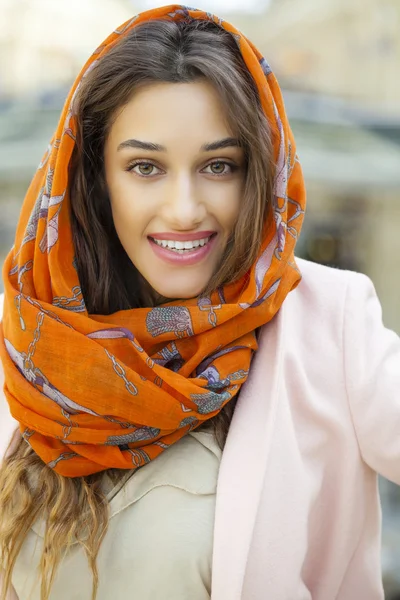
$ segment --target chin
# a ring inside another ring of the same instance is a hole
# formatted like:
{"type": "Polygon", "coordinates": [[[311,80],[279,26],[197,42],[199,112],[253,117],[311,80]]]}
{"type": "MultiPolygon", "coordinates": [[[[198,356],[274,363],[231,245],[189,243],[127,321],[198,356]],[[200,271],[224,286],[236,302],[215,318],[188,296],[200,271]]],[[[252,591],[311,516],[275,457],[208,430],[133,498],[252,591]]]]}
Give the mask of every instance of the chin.
{"type": "Polygon", "coordinates": [[[208,283],[208,281],[190,285],[186,281],[186,285],[159,285],[153,284],[152,287],[158,295],[164,298],[172,300],[184,299],[188,299],[193,298],[199,296],[208,283]]]}

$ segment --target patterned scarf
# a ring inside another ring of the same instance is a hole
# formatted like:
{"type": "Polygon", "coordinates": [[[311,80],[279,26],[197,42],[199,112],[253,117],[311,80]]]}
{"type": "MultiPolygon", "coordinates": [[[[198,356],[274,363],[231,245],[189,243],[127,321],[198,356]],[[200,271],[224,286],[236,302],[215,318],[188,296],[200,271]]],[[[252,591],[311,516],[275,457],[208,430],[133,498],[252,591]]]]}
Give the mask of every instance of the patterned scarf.
{"type": "Polygon", "coordinates": [[[19,423],[22,436],[50,468],[67,477],[83,476],[111,468],[136,469],[151,461],[172,444],[216,414],[236,395],[247,378],[252,355],[257,348],[255,329],[273,319],[290,291],[297,286],[301,278],[294,259],[294,249],[304,217],[305,197],[303,177],[278,84],[267,62],[250,42],[230,24],[208,13],[178,5],[143,12],[113,32],[88,60],[70,91],[58,127],[27,192],[22,208],[14,245],[6,259],[3,272],[5,288],[4,316],[0,331],[0,352],[5,374],[5,393],[12,415],[19,423]],[[250,278],[225,286],[209,296],[170,302],[154,308],[132,309],[105,316],[88,315],[75,266],[70,220],[68,172],[76,131],[72,100],[85,72],[131,29],[146,20],[161,19],[178,20],[187,18],[213,21],[233,35],[258,89],[264,111],[273,129],[276,167],[273,195],[269,210],[267,232],[258,256],[250,272],[250,278]]]}

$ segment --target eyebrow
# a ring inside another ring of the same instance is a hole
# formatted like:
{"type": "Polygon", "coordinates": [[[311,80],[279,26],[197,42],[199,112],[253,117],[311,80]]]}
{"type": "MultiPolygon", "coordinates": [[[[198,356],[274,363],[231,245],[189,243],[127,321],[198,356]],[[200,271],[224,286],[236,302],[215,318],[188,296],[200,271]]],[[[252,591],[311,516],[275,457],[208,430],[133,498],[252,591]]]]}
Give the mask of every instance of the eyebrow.
{"type": "MultiPolygon", "coordinates": [[[[150,151],[163,152],[167,152],[166,147],[159,144],[152,143],[150,142],[146,142],[134,139],[129,139],[119,144],[117,150],[118,151],[128,148],[133,148],[150,151]]],[[[201,151],[207,151],[205,152],[213,151],[230,147],[240,147],[241,145],[238,139],[232,137],[228,137],[223,139],[213,142],[205,144],[201,147],[201,151]]]]}

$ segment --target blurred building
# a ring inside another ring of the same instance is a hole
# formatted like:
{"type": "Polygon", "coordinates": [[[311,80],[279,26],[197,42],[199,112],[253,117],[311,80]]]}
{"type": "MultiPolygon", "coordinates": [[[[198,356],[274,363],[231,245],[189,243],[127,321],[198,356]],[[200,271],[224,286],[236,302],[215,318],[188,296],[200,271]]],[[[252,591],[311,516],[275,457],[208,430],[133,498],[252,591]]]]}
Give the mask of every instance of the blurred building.
{"type": "Polygon", "coordinates": [[[73,81],[91,52],[101,43],[114,27],[118,27],[132,16],[132,6],[128,0],[0,0],[0,97],[6,97],[29,94],[45,94],[73,81]]]}
{"type": "Polygon", "coordinates": [[[287,88],[337,96],[357,102],[383,114],[400,115],[400,91],[399,76],[400,54],[400,0],[274,0],[263,19],[257,19],[252,28],[252,35],[255,42],[268,47],[268,56],[277,75],[287,88]]]}

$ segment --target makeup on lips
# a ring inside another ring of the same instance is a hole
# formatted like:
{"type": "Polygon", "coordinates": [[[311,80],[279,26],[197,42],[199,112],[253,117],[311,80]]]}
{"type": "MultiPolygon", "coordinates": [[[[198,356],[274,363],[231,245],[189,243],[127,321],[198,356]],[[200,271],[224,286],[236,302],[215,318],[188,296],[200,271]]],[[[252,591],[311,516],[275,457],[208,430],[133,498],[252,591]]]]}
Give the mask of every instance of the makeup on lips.
{"type": "Polygon", "coordinates": [[[194,233],[173,233],[169,232],[165,233],[156,233],[148,235],[148,239],[151,246],[156,255],[163,260],[172,264],[191,265],[203,260],[210,252],[214,246],[217,233],[212,231],[201,231],[194,233]]]}

